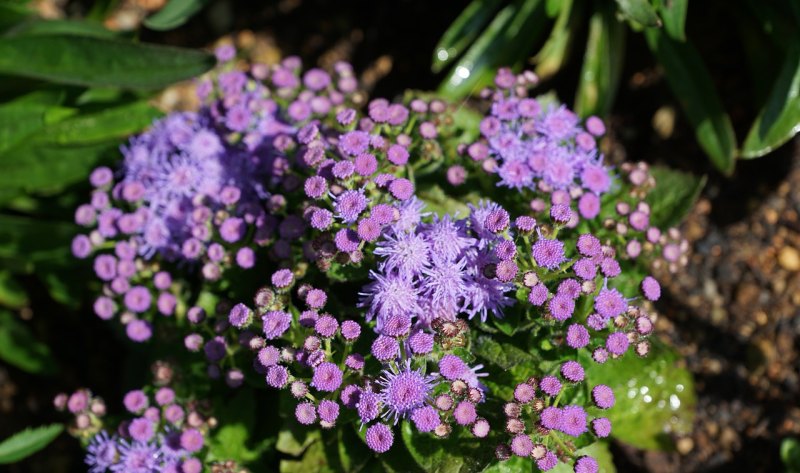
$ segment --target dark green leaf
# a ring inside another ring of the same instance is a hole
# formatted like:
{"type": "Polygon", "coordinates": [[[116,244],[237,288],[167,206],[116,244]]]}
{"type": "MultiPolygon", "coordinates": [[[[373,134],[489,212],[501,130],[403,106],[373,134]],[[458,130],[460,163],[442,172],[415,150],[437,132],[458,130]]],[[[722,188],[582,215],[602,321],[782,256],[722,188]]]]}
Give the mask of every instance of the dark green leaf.
{"type": "Polygon", "coordinates": [[[685,41],[685,24],[688,6],[688,0],[655,0],[656,10],[663,21],[664,29],[671,38],[680,41],[685,41]]]}
{"type": "Polygon", "coordinates": [[[499,461],[492,464],[480,473],[516,473],[529,472],[536,473],[540,471],[535,465],[534,461],[529,458],[524,458],[516,456],[512,456],[508,461],[499,461]]]}
{"type": "Polygon", "coordinates": [[[6,37],[45,35],[63,34],[104,38],[114,38],[118,37],[118,33],[107,29],[99,23],[87,21],[75,20],[48,20],[34,19],[20,24],[7,32],[6,37]]]}
{"type": "Polygon", "coordinates": [[[699,176],[674,170],[664,167],[655,167],[651,169],[656,182],[656,187],[647,195],[647,201],[651,208],[650,223],[659,228],[664,229],[680,224],[689,212],[699,196],[706,181],[706,176],[699,176]]]}
{"type": "Polygon", "coordinates": [[[214,431],[210,444],[210,452],[216,460],[234,460],[240,463],[246,463],[257,459],[265,449],[272,446],[272,440],[268,439],[254,446],[250,435],[254,430],[255,420],[252,415],[255,410],[255,394],[251,389],[241,388],[235,395],[227,399],[219,399],[218,405],[223,406],[218,412],[217,417],[220,422],[220,427],[214,431]]]}
{"type": "Polygon", "coordinates": [[[434,49],[432,64],[432,71],[437,73],[454,60],[471,44],[490,20],[501,4],[501,0],[473,0],[450,26],[446,31],[434,49]]]}
{"type": "Polygon", "coordinates": [[[624,58],[626,29],[624,24],[617,19],[610,4],[600,4],[590,19],[588,40],[575,101],[575,110],[580,116],[585,117],[596,114],[607,115],[614,101],[619,85],[624,58]]]}
{"type": "Polygon", "coordinates": [[[177,28],[185,23],[208,3],[208,0],[169,0],[169,2],[159,11],[144,20],[144,25],[151,29],[162,31],[177,28]]]}
{"type": "Polygon", "coordinates": [[[646,0],[616,0],[619,10],[625,18],[646,27],[660,26],[661,22],[656,11],[650,3],[646,0]]]}
{"type": "Polygon", "coordinates": [[[0,258],[19,258],[29,265],[33,265],[43,261],[49,261],[55,258],[66,258],[69,254],[69,245],[73,236],[76,232],[76,227],[69,223],[54,221],[37,220],[33,218],[0,214],[0,258]]]}
{"type": "Polygon", "coordinates": [[[488,27],[452,69],[439,88],[439,93],[444,97],[450,99],[459,99],[477,91],[480,87],[490,84],[498,67],[513,65],[525,59],[533,44],[543,32],[546,19],[543,0],[518,0],[500,10],[488,27]]]}
{"type": "Polygon", "coordinates": [[[62,432],[64,428],[62,424],[51,424],[53,425],[35,428],[29,428],[16,434],[0,443],[0,464],[10,464],[28,457],[41,450],[49,444],[62,432]]]}
{"type": "Polygon", "coordinates": [[[509,343],[499,343],[494,338],[486,336],[480,336],[475,341],[473,347],[473,351],[476,356],[492,363],[505,370],[511,369],[517,366],[536,366],[538,360],[531,355],[509,343]]]}
{"type": "Polygon", "coordinates": [[[559,13],[562,7],[565,2],[562,2],[562,0],[546,0],[546,5],[545,7],[547,16],[551,18],[555,18],[559,13]]]}
{"type": "Polygon", "coordinates": [[[0,4],[0,34],[16,26],[32,15],[33,12],[25,5],[16,4],[5,2],[0,4]]]}
{"type": "Polygon", "coordinates": [[[137,44],[122,40],[58,34],[53,35],[7,38],[0,39],[0,73],[46,80],[61,83],[88,86],[114,86],[128,88],[158,88],[199,75],[214,66],[214,56],[199,51],[149,44],[137,44]]]}
{"type": "MultiPolygon", "coordinates": [[[[120,139],[143,129],[161,113],[144,102],[136,102],[94,113],[76,116],[63,120],[64,115],[72,109],[36,106],[25,107],[17,120],[17,125],[7,127],[15,133],[7,138],[4,132],[0,132],[0,188],[33,191],[57,189],[83,179],[104,153],[118,149],[120,139]]],[[[0,124],[4,121],[4,112],[0,109],[0,124]]],[[[16,111],[8,119],[14,118],[16,111]]]]}
{"type": "Polygon", "coordinates": [[[401,427],[402,439],[411,456],[424,471],[435,473],[464,473],[480,471],[491,461],[490,448],[474,437],[463,434],[463,428],[453,432],[447,439],[439,439],[424,435],[416,431],[409,421],[403,421],[401,427]]]}
{"type": "Polygon", "coordinates": [[[335,471],[331,467],[325,454],[325,450],[322,441],[317,441],[312,443],[308,447],[303,453],[299,460],[291,460],[285,459],[280,461],[279,468],[280,473],[306,473],[310,472],[331,473],[335,471]]]}
{"type": "Polygon", "coordinates": [[[679,357],[673,350],[657,340],[651,339],[652,347],[650,354],[645,358],[640,358],[629,352],[624,357],[601,364],[591,362],[586,354],[586,376],[588,385],[606,384],[614,390],[616,401],[614,407],[601,413],[611,420],[613,426],[612,437],[642,449],[667,450],[672,448],[672,435],[682,435],[691,431],[696,401],[692,375],[679,361],[679,357]]]}
{"type": "Polygon", "coordinates": [[[558,17],[549,38],[533,60],[536,64],[535,71],[540,78],[544,80],[557,73],[564,64],[569,54],[570,46],[582,21],[584,3],[571,0],[564,0],[560,5],[560,9],[558,17]]]}
{"type": "Polygon", "coordinates": [[[0,270],[0,305],[16,309],[28,304],[29,300],[27,294],[24,289],[8,270],[0,270]]]}
{"type": "Polygon", "coordinates": [[[783,66],[768,98],[752,126],[742,147],[741,154],[742,158],[755,158],[765,155],[790,139],[800,130],[800,44],[794,41],[787,52],[783,66]]]}
{"type": "Polygon", "coordinates": [[[664,69],[667,81],[681,104],[701,146],[716,167],[724,173],[729,175],[733,172],[735,164],[736,139],[730,119],[726,113],[717,93],[710,75],[698,53],[691,44],[675,41],[658,29],[647,29],[645,34],[649,46],[664,69]]]}
{"type": "Polygon", "coordinates": [[[0,359],[26,372],[34,374],[49,374],[55,371],[56,365],[48,346],[40,342],[35,338],[26,325],[19,321],[9,312],[0,309],[0,359]]]}
{"type": "Polygon", "coordinates": [[[800,473],[800,442],[795,438],[786,438],[781,442],[780,451],[780,456],[786,470],[786,473],[800,473]]]}

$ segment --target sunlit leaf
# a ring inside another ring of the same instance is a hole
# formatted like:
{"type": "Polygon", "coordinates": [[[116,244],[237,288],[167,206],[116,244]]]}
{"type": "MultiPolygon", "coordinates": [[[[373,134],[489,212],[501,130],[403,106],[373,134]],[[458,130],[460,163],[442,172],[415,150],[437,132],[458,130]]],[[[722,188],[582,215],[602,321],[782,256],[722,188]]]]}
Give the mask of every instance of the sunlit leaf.
{"type": "Polygon", "coordinates": [[[439,41],[434,49],[432,64],[432,71],[437,73],[463,53],[466,48],[476,39],[485,26],[489,23],[501,4],[501,0],[473,0],[450,26],[439,41]]]}
{"type": "Polygon", "coordinates": [[[63,430],[63,424],[52,424],[52,425],[35,428],[29,428],[17,433],[0,443],[0,464],[8,464],[13,463],[28,457],[41,450],[51,443],[63,430]]]}
{"type": "Polygon", "coordinates": [[[611,5],[600,5],[590,19],[588,40],[575,101],[575,110],[580,116],[585,117],[592,115],[607,115],[614,101],[619,85],[624,58],[626,26],[617,19],[611,5]]]}
{"type": "Polygon", "coordinates": [[[162,31],[177,28],[185,23],[208,3],[208,0],[169,0],[167,4],[157,12],[144,20],[144,25],[151,29],[162,31]]]}

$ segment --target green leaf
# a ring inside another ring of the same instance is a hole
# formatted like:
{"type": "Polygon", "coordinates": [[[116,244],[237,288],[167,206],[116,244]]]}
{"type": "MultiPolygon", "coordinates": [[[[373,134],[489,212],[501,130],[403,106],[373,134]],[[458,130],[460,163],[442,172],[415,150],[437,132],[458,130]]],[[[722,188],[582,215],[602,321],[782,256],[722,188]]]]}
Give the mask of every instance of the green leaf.
{"type": "Polygon", "coordinates": [[[624,24],[617,19],[610,4],[600,4],[590,19],[588,40],[575,101],[575,110],[582,117],[593,115],[607,115],[614,101],[619,85],[624,58],[626,29],[624,24]]]}
{"type": "Polygon", "coordinates": [[[5,36],[10,37],[63,34],[106,38],[117,38],[119,34],[104,27],[101,23],[78,20],[50,20],[32,19],[32,20],[22,23],[7,32],[5,36]]]}
{"type": "Polygon", "coordinates": [[[158,88],[199,75],[213,67],[215,61],[213,56],[199,51],[150,44],[132,43],[124,40],[76,36],[67,34],[0,38],[0,73],[82,86],[114,86],[126,88],[158,88]]]}
{"type": "Polygon", "coordinates": [[[572,0],[564,0],[560,5],[560,11],[550,36],[533,60],[536,65],[535,73],[543,80],[555,75],[563,66],[569,54],[570,46],[583,17],[583,2],[576,3],[572,0]]]}
{"type": "Polygon", "coordinates": [[[0,34],[16,26],[27,18],[29,18],[34,13],[25,5],[16,4],[14,3],[5,2],[0,4],[0,34]]]}
{"type": "Polygon", "coordinates": [[[299,456],[313,443],[320,439],[320,434],[319,430],[314,430],[302,429],[296,425],[298,424],[290,419],[289,423],[290,427],[279,431],[276,447],[278,451],[295,457],[299,456]]]}
{"type": "Polygon", "coordinates": [[[31,191],[58,189],[84,179],[91,167],[95,166],[102,155],[118,148],[120,139],[143,129],[159,116],[161,112],[144,102],[135,102],[95,113],[80,115],[64,119],[68,109],[38,106],[28,106],[12,112],[0,108],[0,124],[17,117],[16,125],[0,128],[12,130],[10,137],[0,130],[0,187],[7,189],[17,189],[31,191]]]}
{"type": "Polygon", "coordinates": [[[163,31],[177,28],[185,23],[208,3],[208,0],[170,0],[161,10],[145,19],[143,23],[149,28],[154,30],[163,31]]]}
{"type": "Polygon", "coordinates": [[[685,41],[685,24],[688,6],[688,0],[656,0],[655,5],[656,11],[663,21],[664,29],[669,36],[674,39],[680,41],[685,41]]]}
{"type": "Polygon", "coordinates": [[[742,147],[741,154],[742,158],[754,158],[762,156],[770,152],[792,138],[800,129],[800,45],[796,42],[792,42],[785,58],[784,63],[766,102],[759,113],[748,134],[742,147]]]}
{"type": "MultiPolygon", "coordinates": [[[[578,458],[582,456],[592,456],[598,463],[599,469],[599,473],[616,473],[616,468],[613,461],[613,457],[606,442],[596,442],[575,451],[575,457],[578,458]]],[[[555,468],[551,470],[551,473],[573,473],[573,465],[562,462],[560,462],[555,468]]]]}
{"type": "Polygon", "coordinates": [[[17,433],[0,443],[0,464],[8,464],[13,463],[28,457],[41,450],[51,443],[63,430],[63,424],[52,424],[52,425],[35,428],[29,428],[17,433]]]}
{"type": "Polygon", "coordinates": [[[800,473],[800,441],[795,438],[786,438],[781,442],[780,451],[780,456],[786,470],[786,473],[800,473]]]}
{"type": "Polygon", "coordinates": [[[432,62],[432,72],[437,73],[463,53],[464,49],[471,44],[490,20],[501,4],[501,0],[473,0],[448,28],[435,47],[432,62]]]}
{"type": "Polygon", "coordinates": [[[465,97],[491,82],[497,68],[503,66],[513,65],[523,60],[537,39],[543,32],[546,19],[543,0],[518,0],[500,10],[488,27],[452,69],[439,88],[439,93],[444,97],[452,100],[465,97]]]}
{"type": "Polygon", "coordinates": [[[453,432],[449,437],[442,439],[433,438],[427,435],[422,435],[416,431],[409,421],[403,421],[401,427],[401,434],[403,442],[413,458],[424,471],[435,473],[464,473],[480,471],[488,464],[491,458],[490,447],[474,437],[463,434],[463,428],[453,432]]]}
{"type": "Polygon", "coordinates": [[[711,76],[695,48],[689,43],[682,43],[672,39],[660,30],[648,29],[645,34],[649,47],[664,69],[667,81],[683,108],[701,146],[716,167],[728,176],[732,173],[735,165],[736,139],[730,119],[725,111],[714,86],[711,76]]]}
{"type": "Polygon", "coordinates": [[[656,11],[650,3],[646,0],[616,0],[617,5],[623,17],[640,25],[648,27],[661,26],[661,21],[656,11]]]}
{"type": "Polygon", "coordinates": [[[529,458],[524,458],[516,456],[512,456],[508,461],[499,461],[492,464],[482,471],[481,473],[513,473],[530,472],[535,473],[540,471],[535,465],[534,461],[529,458]]]}
{"type": "Polygon", "coordinates": [[[434,212],[441,217],[447,214],[454,215],[457,213],[462,216],[469,215],[470,211],[468,206],[469,200],[457,199],[448,196],[441,187],[437,185],[419,189],[418,194],[419,198],[426,203],[426,210],[434,212]]]}
{"type": "Polygon", "coordinates": [[[706,182],[706,176],[699,176],[674,170],[664,167],[652,167],[651,172],[655,179],[656,186],[648,195],[646,199],[651,208],[650,224],[663,229],[679,225],[689,212],[699,196],[706,182]]]}
{"type": "Polygon", "coordinates": [[[650,354],[645,358],[640,358],[631,353],[601,365],[590,361],[588,354],[584,354],[587,368],[586,373],[588,385],[606,384],[614,390],[616,402],[613,408],[592,414],[605,415],[612,421],[612,437],[642,449],[667,450],[672,448],[672,435],[683,435],[691,430],[696,401],[692,375],[679,361],[679,357],[672,349],[655,339],[651,339],[652,347],[650,354]]]}
{"type": "Polygon", "coordinates": [[[218,460],[234,460],[241,463],[246,463],[257,459],[268,448],[272,446],[274,439],[267,439],[253,446],[251,434],[254,430],[255,420],[252,414],[256,410],[254,393],[251,389],[241,388],[235,395],[226,399],[222,399],[214,405],[223,406],[216,415],[220,422],[220,426],[213,434],[210,444],[211,455],[218,460]]]}
{"type": "Polygon", "coordinates": [[[538,361],[535,357],[524,351],[509,343],[500,343],[492,337],[484,336],[479,336],[475,341],[473,347],[473,352],[476,356],[492,363],[506,371],[518,366],[536,367],[538,361]]]}
{"type": "Polygon", "coordinates": [[[0,309],[0,359],[26,372],[33,374],[49,374],[55,372],[56,364],[47,345],[37,341],[26,325],[19,321],[9,312],[0,309]]]}
{"type": "Polygon", "coordinates": [[[315,441],[304,451],[302,457],[298,460],[292,460],[284,459],[280,461],[279,468],[280,473],[305,473],[310,472],[331,473],[335,471],[331,467],[325,454],[325,450],[322,441],[315,441]]]}
{"type": "Polygon", "coordinates": [[[28,305],[29,301],[27,294],[24,289],[8,270],[0,270],[0,305],[15,309],[28,305]]]}

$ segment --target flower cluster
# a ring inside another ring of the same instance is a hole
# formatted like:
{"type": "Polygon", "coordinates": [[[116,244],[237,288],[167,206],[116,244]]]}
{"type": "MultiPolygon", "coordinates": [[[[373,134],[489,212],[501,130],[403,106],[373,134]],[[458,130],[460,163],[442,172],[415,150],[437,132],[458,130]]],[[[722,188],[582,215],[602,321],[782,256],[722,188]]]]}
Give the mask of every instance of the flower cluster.
{"type": "MultiPolygon", "coordinates": [[[[497,404],[496,386],[514,391],[514,399],[502,408],[509,439],[496,448],[497,458],[529,457],[544,471],[563,461],[583,473],[597,472],[597,462],[589,457],[574,458],[577,443],[609,437],[612,426],[602,410],[612,408],[615,394],[606,385],[592,385],[590,397],[575,394],[591,382],[588,365],[648,354],[655,318],[650,304],[661,296],[660,284],[646,273],[655,265],[675,270],[687,259],[678,230],[658,228],[646,198],[657,183],[645,164],[606,167],[596,141],[606,130],[597,117],[581,122],[568,108],[527,97],[535,78],[502,70],[486,95],[490,109],[469,139],[460,140],[453,107],[438,99],[364,100],[350,66],[338,63],[332,74],[316,68],[303,73],[296,57],[273,66],[255,65],[246,72],[234,69],[233,50],[222,48],[220,71],[197,87],[204,104],[197,112],[172,113],[123,147],[124,161],[118,173],[100,167],[92,174],[93,200],[76,211],[76,221],[90,230],[74,239],[73,250],[77,257],[91,256],[103,289],[93,308],[106,320],[118,315],[134,342],[152,338],[156,320],[166,320],[164,341],[180,337],[186,349],[205,360],[208,380],[222,379],[230,389],[249,389],[251,370],[264,379],[267,387],[282,391],[294,412],[283,416],[310,429],[332,429],[355,423],[365,443],[374,453],[387,453],[398,440],[398,424],[412,426],[417,434],[445,439],[457,428],[480,440],[490,435],[490,422],[479,414],[497,404]],[[486,348],[488,340],[547,353],[548,362],[510,368],[486,348]],[[257,290],[263,279],[256,274],[269,274],[269,284],[257,290]]],[[[177,403],[170,387],[156,390],[154,406],[141,390],[126,395],[126,408],[137,417],[114,431],[101,431],[104,406],[85,392],[58,400],[76,414],[75,429],[88,442],[90,471],[133,471],[128,463],[139,462],[154,471],[198,472],[209,423],[188,405],[177,403]]]]}
{"type": "MultiPolygon", "coordinates": [[[[541,471],[549,471],[557,466],[560,458],[569,457],[575,449],[573,441],[586,434],[602,440],[611,434],[611,421],[602,415],[591,416],[584,407],[575,404],[559,406],[559,401],[566,391],[578,391],[585,380],[584,368],[576,361],[568,361],[561,364],[557,375],[546,375],[540,378],[532,377],[514,387],[514,399],[503,406],[506,421],[505,428],[511,440],[497,446],[495,452],[497,458],[503,462],[513,455],[532,458],[541,471]]],[[[592,411],[601,412],[614,406],[615,400],[613,392],[607,385],[597,385],[591,391],[592,411]]],[[[581,456],[575,460],[574,468],[577,473],[598,473],[598,462],[590,456],[581,456]]]]}
{"type": "Polygon", "coordinates": [[[128,413],[136,416],[119,424],[116,429],[104,428],[101,418],[105,413],[105,407],[101,399],[92,397],[88,391],[80,390],[69,396],[60,393],[55,399],[56,409],[66,409],[75,415],[73,434],[87,441],[85,462],[90,473],[120,472],[131,473],[199,473],[203,471],[203,460],[205,456],[206,435],[215,421],[203,415],[195,402],[184,403],[180,400],[173,389],[163,386],[155,390],[150,397],[144,390],[129,391],[124,397],[123,404],[128,413]]]}
{"type": "MultiPolygon", "coordinates": [[[[484,93],[492,98],[490,113],[480,123],[481,139],[465,149],[471,159],[480,163],[485,171],[498,174],[498,185],[518,190],[529,189],[538,195],[543,194],[577,199],[581,217],[589,219],[596,217],[600,209],[600,196],[611,189],[612,177],[597,148],[596,138],[606,133],[601,119],[590,117],[583,128],[577,115],[562,105],[540,103],[537,99],[528,97],[528,88],[538,82],[527,75],[514,76],[509,69],[501,69],[495,80],[496,90],[484,93]]],[[[535,207],[545,203],[540,197],[530,204],[535,207]]]]}

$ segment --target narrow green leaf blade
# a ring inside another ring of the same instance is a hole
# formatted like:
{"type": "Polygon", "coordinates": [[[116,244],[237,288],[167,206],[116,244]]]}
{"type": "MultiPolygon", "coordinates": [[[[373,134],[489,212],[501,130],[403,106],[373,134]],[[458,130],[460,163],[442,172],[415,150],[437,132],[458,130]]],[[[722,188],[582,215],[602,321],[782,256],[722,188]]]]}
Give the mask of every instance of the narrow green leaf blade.
{"type": "Polygon", "coordinates": [[[647,201],[651,208],[650,224],[662,229],[679,225],[689,212],[699,196],[706,182],[706,176],[699,176],[674,170],[664,167],[653,167],[651,172],[655,179],[656,187],[647,195],[647,201]]]}
{"type": "Polygon", "coordinates": [[[656,0],[656,11],[663,21],[664,29],[669,36],[678,41],[685,41],[685,24],[688,7],[688,0],[656,0]]]}
{"type": "Polygon", "coordinates": [[[748,159],[762,156],[770,152],[790,139],[800,131],[800,44],[793,42],[787,52],[784,63],[766,102],[759,113],[746,138],[741,151],[741,157],[748,159]]]}
{"type": "Polygon", "coordinates": [[[102,38],[117,38],[120,34],[103,27],[101,23],[79,20],[48,20],[34,19],[20,24],[7,32],[5,36],[10,37],[45,35],[64,34],[84,36],[90,36],[102,38]]]}
{"type": "Polygon", "coordinates": [[[716,167],[728,176],[733,172],[735,164],[736,139],[730,119],[726,113],[707,69],[695,48],[689,43],[682,43],[672,39],[660,30],[648,29],[644,33],[650,48],[664,68],[666,79],[676,97],[681,104],[701,146],[716,167]]]}
{"type": "Polygon", "coordinates": [[[0,39],[0,73],[44,80],[60,83],[87,86],[114,86],[126,88],[158,88],[199,75],[213,67],[215,61],[213,56],[200,51],[149,44],[137,44],[122,40],[91,37],[84,37],[65,34],[26,36],[0,39]]]}
{"type": "Polygon", "coordinates": [[[439,41],[434,49],[432,64],[432,72],[437,73],[463,53],[464,49],[474,41],[489,22],[501,4],[501,0],[473,0],[450,26],[439,41]]]}
{"type": "Polygon", "coordinates": [[[10,464],[28,457],[42,449],[48,445],[62,432],[64,428],[62,424],[52,424],[52,425],[35,428],[29,428],[16,434],[0,443],[0,464],[10,464]]]}
{"type": "Polygon", "coordinates": [[[546,19],[543,0],[519,0],[501,9],[487,29],[469,49],[453,68],[439,88],[439,92],[443,97],[453,100],[465,97],[476,91],[480,87],[490,84],[497,67],[512,65],[524,60],[533,44],[543,32],[546,19]]]}
{"type": "Polygon", "coordinates": [[[626,26],[616,18],[612,5],[599,5],[590,19],[588,40],[575,101],[575,110],[582,117],[593,115],[607,115],[614,101],[619,86],[624,58],[626,26]]]}
{"type": "Polygon", "coordinates": [[[583,2],[576,3],[572,0],[564,0],[561,4],[559,14],[549,38],[533,60],[536,65],[535,73],[543,80],[552,76],[558,72],[564,64],[569,54],[570,47],[583,17],[583,2]]]}
{"type": "Polygon", "coordinates": [[[144,25],[153,30],[163,31],[177,28],[185,23],[208,3],[208,0],[170,0],[162,9],[144,20],[144,25]]]}
{"type": "Polygon", "coordinates": [[[626,19],[633,21],[643,26],[649,27],[660,26],[661,21],[656,11],[650,3],[646,0],[616,0],[619,10],[626,19]]]}

